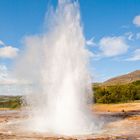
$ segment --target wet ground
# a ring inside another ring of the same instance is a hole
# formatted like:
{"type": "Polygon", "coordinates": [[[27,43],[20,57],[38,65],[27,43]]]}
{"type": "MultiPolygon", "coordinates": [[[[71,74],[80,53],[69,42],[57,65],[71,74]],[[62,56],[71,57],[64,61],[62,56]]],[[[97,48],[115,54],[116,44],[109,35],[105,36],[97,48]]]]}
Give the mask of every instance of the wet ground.
{"type": "Polygon", "coordinates": [[[23,129],[23,125],[27,117],[26,112],[25,110],[1,110],[0,113],[0,140],[140,140],[140,110],[136,110],[117,112],[96,112],[96,117],[101,121],[99,121],[102,125],[102,126],[101,130],[97,133],[95,134],[75,136],[71,137],[56,135],[44,133],[39,133],[29,132],[26,128],[25,126],[23,129]]]}

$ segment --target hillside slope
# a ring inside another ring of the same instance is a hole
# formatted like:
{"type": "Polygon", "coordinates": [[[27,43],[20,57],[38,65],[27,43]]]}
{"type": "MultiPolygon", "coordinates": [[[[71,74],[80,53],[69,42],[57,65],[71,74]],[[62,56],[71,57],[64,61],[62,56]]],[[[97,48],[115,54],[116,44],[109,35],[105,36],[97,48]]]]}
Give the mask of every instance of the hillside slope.
{"type": "Polygon", "coordinates": [[[136,70],[136,71],[123,75],[112,78],[104,82],[103,84],[108,85],[123,84],[129,83],[140,80],[140,70],[136,70]]]}

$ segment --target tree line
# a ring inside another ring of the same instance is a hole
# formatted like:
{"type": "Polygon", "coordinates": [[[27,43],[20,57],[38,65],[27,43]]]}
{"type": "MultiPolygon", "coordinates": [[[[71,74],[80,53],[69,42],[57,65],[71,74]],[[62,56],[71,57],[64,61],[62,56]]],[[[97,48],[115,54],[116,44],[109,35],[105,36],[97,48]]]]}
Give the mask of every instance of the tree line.
{"type": "Polygon", "coordinates": [[[95,103],[108,103],[106,104],[112,103],[127,102],[129,101],[140,100],[140,81],[136,81],[131,83],[120,85],[121,84],[106,86],[108,85],[94,84],[93,87],[93,94],[95,103]]]}
{"type": "MultiPolygon", "coordinates": [[[[113,103],[120,103],[132,101],[136,100],[140,100],[140,80],[130,83],[121,85],[121,84],[112,85],[94,84],[93,85],[93,98],[95,103],[108,103],[106,104],[113,103]]],[[[2,97],[1,95],[0,100],[0,108],[20,108],[23,103],[22,97],[20,96],[2,97]]]]}

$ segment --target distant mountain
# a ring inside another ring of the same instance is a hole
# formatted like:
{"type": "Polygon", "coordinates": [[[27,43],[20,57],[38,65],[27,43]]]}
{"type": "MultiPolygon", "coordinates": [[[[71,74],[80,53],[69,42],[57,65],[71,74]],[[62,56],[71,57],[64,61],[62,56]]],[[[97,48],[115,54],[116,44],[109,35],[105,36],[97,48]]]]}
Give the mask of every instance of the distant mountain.
{"type": "Polygon", "coordinates": [[[112,78],[104,82],[103,85],[109,85],[120,84],[124,84],[129,83],[140,80],[140,70],[136,70],[136,71],[123,75],[112,78]]]}

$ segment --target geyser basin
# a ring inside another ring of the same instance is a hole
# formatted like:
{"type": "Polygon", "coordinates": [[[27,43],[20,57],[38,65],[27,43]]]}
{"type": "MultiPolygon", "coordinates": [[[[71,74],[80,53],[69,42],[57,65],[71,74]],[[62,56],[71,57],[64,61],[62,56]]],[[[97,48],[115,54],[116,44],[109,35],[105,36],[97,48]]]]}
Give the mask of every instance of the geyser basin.
{"type": "Polygon", "coordinates": [[[24,55],[22,57],[20,64],[24,65],[27,68],[24,71],[20,70],[17,72],[33,85],[29,95],[27,95],[25,100],[26,100],[31,109],[30,114],[30,119],[28,123],[28,127],[34,131],[47,132],[58,134],[63,134],[68,135],[93,133],[93,128],[96,129],[93,121],[91,113],[87,106],[91,91],[91,87],[90,74],[88,69],[89,57],[90,53],[88,51],[85,47],[85,40],[82,29],[80,21],[80,17],[79,6],[77,1],[72,2],[69,0],[59,0],[58,5],[55,11],[51,9],[48,13],[48,16],[46,20],[47,24],[47,30],[41,35],[31,36],[26,38],[26,44],[27,48],[24,55]]]}

